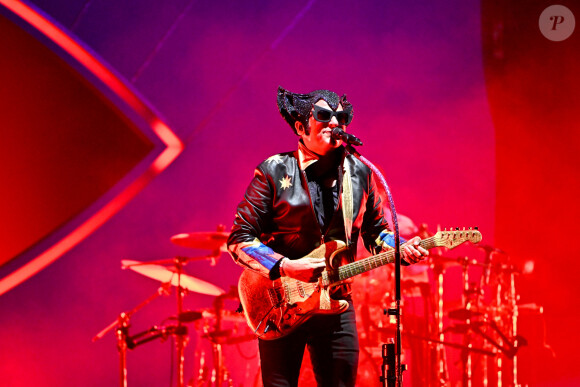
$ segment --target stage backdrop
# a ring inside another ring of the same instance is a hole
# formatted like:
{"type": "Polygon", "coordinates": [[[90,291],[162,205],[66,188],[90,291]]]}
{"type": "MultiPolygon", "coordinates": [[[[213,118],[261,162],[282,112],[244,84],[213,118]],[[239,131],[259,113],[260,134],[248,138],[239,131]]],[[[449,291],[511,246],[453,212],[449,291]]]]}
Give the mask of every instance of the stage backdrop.
{"type": "MultiPolygon", "coordinates": [[[[209,253],[173,245],[169,238],[178,233],[215,230],[222,224],[229,231],[235,209],[258,163],[273,154],[295,149],[297,138],[276,111],[275,94],[278,85],[300,93],[323,87],[347,94],[356,115],[349,129],[366,143],[359,151],[383,168],[400,212],[429,227],[479,226],[486,245],[501,248],[519,261],[531,256],[537,265],[534,274],[517,280],[525,300],[543,305],[547,334],[540,339],[550,345],[558,361],[544,353],[552,369],[529,376],[534,383],[566,386],[580,383],[580,375],[573,364],[578,312],[571,300],[578,286],[572,275],[579,267],[573,244],[573,219],[576,212],[578,150],[574,111],[578,108],[578,31],[565,42],[547,41],[536,26],[542,10],[550,4],[538,1],[499,6],[499,2],[450,0],[442,4],[424,0],[404,2],[315,0],[264,2],[219,1],[210,3],[191,0],[130,2],[67,0],[39,0],[28,3],[84,45],[155,109],[186,146],[182,154],[108,221],[46,269],[0,297],[0,384],[14,386],[105,386],[118,384],[118,355],[113,331],[94,343],[90,340],[123,312],[129,312],[158,291],[159,283],[121,267],[121,259],[148,261],[209,253]]],[[[136,385],[169,385],[175,378],[171,339],[147,343],[128,353],[128,383],[136,385]]],[[[214,263],[206,259],[187,264],[186,272],[226,290],[235,285],[241,271],[225,253],[214,263]]],[[[226,364],[236,384],[251,384],[257,372],[255,340],[225,347],[226,364]]],[[[174,295],[158,297],[131,316],[131,334],[171,322],[177,306],[174,295]]],[[[200,357],[209,361],[210,349],[201,324],[190,324],[186,356],[186,381],[196,377],[200,357]]],[[[126,143],[126,162],[122,167],[100,165],[113,176],[131,168],[130,154],[147,153],[147,142],[134,148],[121,139],[138,135],[122,131],[92,149],[104,151],[126,143]]],[[[451,269],[444,278],[448,304],[461,300],[460,271],[451,269]]],[[[25,190],[2,206],[18,214],[17,208],[42,202],[42,198],[25,190]]],[[[184,297],[186,310],[211,308],[216,298],[192,292],[184,297]]],[[[76,149],[76,136],[67,133],[56,143],[66,151],[76,149]]],[[[484,252],[467,246],[449,256],[467,255],[482,262],[484,252]]],[[[40,170],[20,180],[39,185],[45,177],[40,170]]],[[[247,333],[242,323],[230,321],[228,326],[236,337],[247,333]]],[[[57,223],[61,212],[45,208],[40,216],[57,223]]],[[[67,85],[52,85],[59,93],[46,92],[46,100],[57,97],[67,85]]],[[[14,96],[0,93],[0,112],[14,96]]],[[[29,135],[40,141],[42,122],[29,135]]],[[[14,170],[13,159],[3,160],[3,170],[14,170]]],[[[0,55],[0,63],[13,63],[15,56],[0,55]]],[[[450,359],[452,377],[459,378],[459,370],[450,359]]],[[[3,124],[1,136],[9,136],[11,127],[3,124]]],[[[27,98],[18,103],[25,118],[27,98]]],[[[14,231],[5,215],[1,226],[14,231]]],[[[448,348],[448,358],[457,359],[457,351],[448,348]]],[[[3,253],[19,262],[17,251],[3,253]]],[[[564,4],[579,16],[580,10],[572,4],[564,4]]],[[[78,184],[95,178],[88,173],[78,184]]],[[[234,301],[225,306],[235,310],[234,301]]]]}

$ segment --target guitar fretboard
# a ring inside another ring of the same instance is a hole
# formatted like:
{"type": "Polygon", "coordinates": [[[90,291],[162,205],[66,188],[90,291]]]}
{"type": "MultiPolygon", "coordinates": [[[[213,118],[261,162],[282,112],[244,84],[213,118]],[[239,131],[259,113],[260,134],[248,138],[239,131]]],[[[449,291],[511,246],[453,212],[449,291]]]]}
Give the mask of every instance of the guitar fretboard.
{"type": "MultiPolygon", "coordinates": [[[[390,250],[358,261],[356,261],[339,267],[337,271],[330,276],[331,283],[339,282],[382,266],[394,262],[395,258],[395,250],[390,250]]],[[[430,237],[420,241],[420,246],[428,250],[437,246],[435,236],[430,237]]]]}

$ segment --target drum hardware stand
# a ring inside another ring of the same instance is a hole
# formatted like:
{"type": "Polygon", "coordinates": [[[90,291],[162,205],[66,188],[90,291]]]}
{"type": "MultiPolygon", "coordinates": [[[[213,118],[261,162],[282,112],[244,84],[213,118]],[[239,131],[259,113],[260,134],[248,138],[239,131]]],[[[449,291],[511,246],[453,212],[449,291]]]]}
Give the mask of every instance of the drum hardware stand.
{"type": "Polygon", "coordinates": [[[183,298],[185,291],[181,284],[181,275],[183,272],[183,266],[184,262],[187,262],[187,258],[177,256],[174,260],[178,281],[176,299],[177,297],[177,315],[176,340],[177,366],[177,387],[185,387],[184,380],[184,352],[186,344],[187,327],[183,325],[182,319],[178,317],[181,316],[183,312],[183,298]]]}
{"type": "Polygon", "coordinates": [[[128,346],[127,341],[129,325],[129,316],[124,313],[120,313],[118,320],[118,327],[116,331],[117,343],[117,348],[119,353],[120,361],[120,382],[122,387],[127,387],[127,370],[126,355],[128,346]]]}
{"type": "MultiPolygon", "coordinates": [[[[482,337],[500,352],[510,359],[514,359],[519,347],[523,346],[527,344],[525,338],[518,336],[511,342],[505,340],[509,339],[500,331],[495,323],[490,323],[490,325],[502,338],[509,345],[506,347],[501,345],[491,337],[482,331],[480,328],[484,323],[478,322],[449,327],[444,331],[454,331],[458,333],[468,334],[472,332],[482,337]]],[[[440,344],[463,350],[463,362],[471,360],[470,354],[474,353],[496,358],[498,363],[501,364],[501,361],[498,352],[475,348],[471,344],[468,339],[469,344],[465,345],[443,342],[440,344]]],[[[466,372],[463,376],[463,385],[467,386],[471,386],[471,374],[466,372]]],[[[471,367],[466,367],[466,371],[470,371],[471,367]]],[[[435,341],[427,338],[423,338],[424,340],[435,341]]],[[[467,362],[466,366],[472,365],[467,362]]],[[[487,385],[485,381],[484,385],[487,385]]],[[[516,383],[514,386],[518,386],[516,383]]]]}
{"type": "MultiPolygon", "coordinates": [[[[521,336],[515,336],[512,341],[500,330],[495,321],[487,322],[482,321],[470,322],[467,319],[467,323],[460,326],[454,326],[446,330],[456,330],[460,333],[464,333],[469,344],[467,346],[453,345],[447,343],[444,345],[451,345],[459,348],[463,347],[466,370],[467,371],[464,375],[463,384],[466,386],[471,386],[471,353],[478,353],[489,356],[495,356],[497,360],[499,373],[498,377],[501,379],[501,359],[496,352],[472,348],[471,340],[469,334],[472,332],[482,337],[500,352],[509,359],[516,360],[516,354],[520,347],[527,345],[527,340],[521,336]],[[499,343],[481,329],[483,325],[488,325],[498,334],[505,346],[499,343]]],[[[514,368],[514,378],[513,376],[514,387],[520,386],[517,383],[517,373],[514,368]]]]}
{"type": "MultiPolygon", "coordinates": [[[[509,275],[509,280],[507,296],[507,300],[502,299],[502,286],[507,281],[498,280],[497,286],[496,301],[499,307],[506,300],[511,314],[509,324],[507,328],[509,337],[502,332],[496,321],[491,320],[488,325],[495,331],[501,340],[501,345],[476,327],[476,332],[480,335],[507,357],[512,360],[512,369],[511,382],[514,387],[518,387],[518,363],[517,353],[520,347],[527,345],[527,340],[523,337],[517,334],[517,324],[519,313],[517,302],[519,298],[515,288],[515,275],[523,272],[510,263],[495,263],[493,259],[495,255],[502,255],[509,258],[508,254],[504,251],[495,247],[483,246],[481,247],[485,252],[484,271],[481,279],[482,285],[489,285],[492,268],[509,275]]],[[[497,357],[497,364],[501,381],[502,367],[501,357],[497,357]]]]}
{"type": "MultiPolygon", "coordinates": [[[[464,347],[467,348],[463,350],[461,358],[463,363],[463,386],[470,387],[472,386],[472,371],[473,373],[472,364],[472,341],[470,335],[470,330],[471,322],[470,318],[466,318],[466,325],[464,341],[464,347]]],[[[476,292],[473,291],[470,286],[468,270],[470,261],[468,257],[464,257],[460,262],[462,266],[462,278],[463,288],[462,299],[465,310],[469,311],[471,310],[472,300],[470,299],[473,294],[476,294],[476,302],[478,305],[480,291],[476,292]]]]}
{"type": "Polygon", "coordinates": [[[487,323],[500,337],[503,343],[507,344],[507,346],[503,346],[487,334],[482,331],[480,326],[484,324],[471,324],[468,328],[485,339],[492,345],[500,351],[507,357],[511,359],[514,359],[520,347],[527,345],[527,341],[524,337],[520,336],[515,336],[512,342],[503,332],[502,332],[494,321],[490,321],[492,322],[487,323]]]}
{"type": "Polygon", "coordinates": [[[519,310],[517,304],[519,297],[516,293],[515,286],[515,273],[516,273],[513,269],[510,273],[510,300],[512,312],[512,320],[511,333],[514,338],[513,346],[515,347],[514,355],[512,359],[512,380],[515,387],[519,387],[518,380],[518,361],[516,354],[517,350],[520,346],[527,345],[527,341],[517,334],[517,323],[519,315],[519,310]]]}
{"type": "Polygon", "coordinates": [[[403,373],[406,369],[406,365],[401,364],[402,347],[401,332],[401,266],[400,235],[399,228],[395,206],[390,190],[382,173],[377,167],[364,157],[349,143],[346,147],[347,150],[372,170],[375,174],[386,193],[389,203],[394,231],[395,267],[395,275],[394,279],[395,285],[395,308],[388,309],[388,314],[396,317],[396,327],[394,345],[393,347],[394,351],[387,351],[388,345],[383,344],[383,364],[394,366],[394,377],[390,378],[381,376],[380,381],[383,386],[394,387],[401,387],[403,384],[403,373]],[[388,352],[393,352],[393,355],[389,356],[388,352]],[[395,361],[392,361],[393,356],[395,361]]]}
{"type": "Polygon", "coordinates": [[[199,368],[196,377],[191,379],[188,383],[188,387],[199,387],[203,386],[207,379],[208,375],[208,368],[205,364],[205,351],[196,351],[196,357],[199,357],[199,368]]]}
{"type": "Polygon", "coordinates": [[[442,343],[444,342],[443,321],[443,280],[444,266],[436,263],[433,266],[433,271],[435,278],[435,284],[436,288],[435,299],[436,310],[435,317],[438,330],[438,338],[441,343],[436,343],[437,378],[439,386],[446,386],[449,381],[449,375],[447,366],[445,349],[442,343]]]}
{"type": "MultiPolygon", "coordinates": [[[[439,344],[453,348],[461,349],[467,351],[493,357],[498,355],[494,352],[483,349],[469,347],[459,344],[438,340],[407,332],[404,336],[410,339],[426,341],[439,344]]],[[[463,326],[455,326],[444,329],[443,333],[451,331],[455,331],[455,333],[463,333],[467,332],[468,327],[464,324],[463,326]]]]}
{"type": "Polygon", "coordinates": [[[515,275],[519,271],[512,265],[501,265],[500,268],[509,272],[509,290],[508,301],[511,312],[510,325],[508,328],[510,336],[514,339],[511,339],[501,332],[495,321],[492,320],[490,324],[500,337],[503,343],[507,343],[507,347],[499,347],[499,345],[492,342],[501,351],[509,358],[512,360],[512,380],[513,386],[518,387],[517,353],[520,347],[525,346],[528,344],[525,338],[517,334],[517,323],[519,315],[519,310],[517,304],[519,297],[516,292],[515,287],[515,275]]]}
{"type": "Polygon", "coordinates": [[[207,326],[204,326],[204,333],[203,337],[208,339],[211,343],[213,363],[213,367],[209,376],[208,367],[205,364],[205,353],[202,351],[200,359],[200,368],[195,382],[192,378],[189,382],[188,386],[196,385],[197,386],[203,385],[210,376],[211,386],[222,387],[223,383],[227,382],[230,387],[233,383],[229,376],[229,372],[225,365],[222,347],[222,343],[228,343],[227,337],[231,334],[231,330],[221,330],[223,314],[224,300],[230,298],[236,299],[237,295],[237,288],[233,287],[228,292],[216,297],[213,304],[216,320],[213,330],[210,332],[207,326]]]}
{"type": "Polygon", "coordinates": [[[130,340],[128,341],[129,337],[130,317],[153,300],[161,295],[168,295],[171,284],[170,283],[166,283],[157,289],[157,291],[130,311],[120,313],[117,319],[110,324],[98,333],[92,338],[92,342],[96,342],[112,329],[116,327],[117,347],[120,359],[120,387],[127,387],[127,371],[126,356],[127,348],[133,349],[129,345],[130,340]]]}
{"type": "MultiPolygon", "coordinates": [[[[178,387],[185,387],[184,382],[184,351],[186,343],[187,328],[179,317],[183,315],[183,296],[186,290],[181,284],[181,279],[183,271],[183,265],[192,258],[176,256],[173,261],[177,276],[177,326],[166,329],[159,333],[155,332],[153,328],[145,332],[138,334],[131,338],[128,334],[128,329],[130,325],[130,317],[136,312],[154,299],[161,295],[169,295],[172,279],[165,283],[151,296],[135,308],[129,312],[120,314],[119,318],[100,332],[93,338],[93,342],[99,339],[110,330],[118,325],[117,333],[118,347],[120,358],[120,382],[122,387],[127,387],[126,348],[131,349],[139,345],[164,335],[168,332],[176,336],[176,340],[178,387]],[[144,340],[139,342],[133,340],[146,334],[153,334],[144,340]]],[[[150,265],[154,262],[144,262],[136,264],[135,266],[150,265]]]]}
{"type": "Polygon", "coordinates": [[[222,347],[219,341],[219,334],[221,331],[222,314],[224,302],[224,296],[217,296],[213,303],[216,315],[216,321],[214,329],[214,335],[208,335],[212,344],[212,348],[214,369],[212,375],[212,382],[215,382],[215,386],[221,387],[224,380],[224,376],[228,373],[224,365],[222,347]]]}
{"type": "MultiPolygon", "coordinates": [[[[164,330],[160,333],[150,337],[135,345],[138,345],[162,336],[169,334],[176,336],[175,342],[177,359],[177,387],[185,387],[184,378],[184,354],[188,339],[188,328],[184,324],[184,316],[188,315],[183,310],[183,298],[187,290],[181,283],[184,264],[192,260],[206,259],[212,256],[196,257],[189,257],[177,256],[173,258],[173,264],[175,271],[172,275],[177,275],[176,298],[177,312],[176,316],[177,321],[177,325],[164,330]]],[[[167,259],[162,261],[144,262],[136,264],[137,266],[163,263],[167,263],[167,259]]],[[[172,279],[169,279],[168,286],[172,285],[172,279]]]]}

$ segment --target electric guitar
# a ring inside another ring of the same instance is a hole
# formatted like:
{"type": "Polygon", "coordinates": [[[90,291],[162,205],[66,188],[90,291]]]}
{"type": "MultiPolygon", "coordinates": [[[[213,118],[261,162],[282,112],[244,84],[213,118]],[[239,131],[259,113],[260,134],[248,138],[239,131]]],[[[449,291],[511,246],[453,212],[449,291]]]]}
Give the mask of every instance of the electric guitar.
{"type": "MultiPolygon", "coordinates": [[[[284,336],[292,332],[313,315],[318,314],[340,314],[348,308],[347,300],[336,300],[330,297],[329,290],[350,278],[395,261],[395,251],[391,250],[343,265],[344,256],[350,254],[344,242],[336,240],[325,243],[311,252],[307,257],[326,258],[326,267],[317,283],[309,283],[285,277],[273,281],[251,270],[244,270],[240,278],[238,286],[240,299],[248,325],[260,339],[273,340],[284,336]]],[[[483,238],[477,229],[464,230],[440,231],[433,236],[422,240],[419,245],[426,249],[441,247],[453,248],[467,241],[478,243],[483,238]]]]}

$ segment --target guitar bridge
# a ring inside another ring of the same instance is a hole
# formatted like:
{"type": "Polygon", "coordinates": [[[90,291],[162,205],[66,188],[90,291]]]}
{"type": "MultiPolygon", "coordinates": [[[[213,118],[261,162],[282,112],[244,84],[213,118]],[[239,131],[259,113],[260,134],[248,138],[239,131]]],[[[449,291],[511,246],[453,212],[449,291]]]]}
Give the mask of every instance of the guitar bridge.
{"type": "Polygon", "coordinates": [[[297,287],[298,293],[300,297],[304,298],[306,297],[306,293],[304,288],[302,284],[303,283],[297,283],[297,287]]]}

